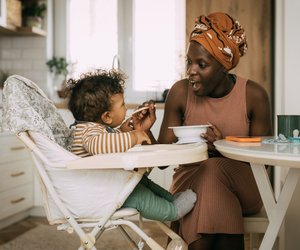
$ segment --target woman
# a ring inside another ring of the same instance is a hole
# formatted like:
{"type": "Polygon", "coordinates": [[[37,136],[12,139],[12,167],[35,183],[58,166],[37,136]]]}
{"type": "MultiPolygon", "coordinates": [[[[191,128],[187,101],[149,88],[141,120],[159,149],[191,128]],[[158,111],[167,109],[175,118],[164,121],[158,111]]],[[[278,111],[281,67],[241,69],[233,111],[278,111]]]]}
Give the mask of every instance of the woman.
{"type": "Polygon", "coordinates": [[[202,162],[181,166],[175,171],[171,188],[171,192],[176,193],[189,188],[197,193],[197,201],[193,210],[177,223],[173,223],[172,227],[179,231],[188,244],[190,249],[200,250],[204,249],[225,250],[244,249],[243,226],[243,215],[258,212],[263,205],[249,164],[222,157],[214,148],[213,142],[223,138],[227,135],[252,136],[272,135],[271,116],[270,107],[267,93],[260,85],[254,82],[229,73],[239,62],[239,58],[245,54],[247,47],[245,33],[238,21],[224,13],[214,13],[207,16],[200,16],[196,21],[195,27],[191,34],[189,47],[187,53],[187,79],[180,80],[173,85],[166,100],[164,117],[158,139],[159,143],[173,143],[177,140],[169,126],[212,124],[207,133],[201,136],[207,140],[209,151],[209,159],[202,162]]]}

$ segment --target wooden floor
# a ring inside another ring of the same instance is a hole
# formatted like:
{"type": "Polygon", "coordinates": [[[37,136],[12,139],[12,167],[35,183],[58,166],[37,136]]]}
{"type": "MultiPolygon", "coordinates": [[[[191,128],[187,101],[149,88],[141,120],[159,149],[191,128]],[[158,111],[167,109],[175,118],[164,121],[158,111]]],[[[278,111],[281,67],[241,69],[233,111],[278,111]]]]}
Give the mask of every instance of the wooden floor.
{"type": "MultiPolygon", "coordinates": [[[[4,244],[20,236],[27,231],[36,227],[39,225],[49,225],[49,224],[45,217],[28,217],[28,218],[0,230],[0,245],[4,244]]],[[[143,224],[144,229],[146,233],[156,241],[164,247],[167,243],[167,235],[162,234],[161,229],[160,231],[158,227],[155,222],[149,221],[144,221],[143,224]]],[[[119,237],[121,238],[115,238],[114,240],[122,242],[126,242],[123,237],[119,237]]],[[[148,246],[146,244],[144,248],[146,250],[150,250],[148,246]]],[[[132,236],[131,232],[128,233],[132,236]]],[[[119,245],[121,244],[117,244],[115,245],[119,245]]]]}
{"type": "Polygon", "coordinates": [[[35,227],[40,224],[43,224],[48,225],[46,218],[42,217],[29,217],[25,219],[8,227],[4,228],[0,230],[0,245],[5,243],[17,237],[27,231],[35,227]]]}
{"type": "MultiPolygon", "coordinates": [[[[19,236],[25,232],[35,227],[40,224],[43,224],[48,225],[46,218],[42,217],[29,217],[19,222],[1,230],[0,231],[0,245],[5,243],[19,236]]],[[[249,250],[249,235],[245,235],[245,250],[249,250]]]]}

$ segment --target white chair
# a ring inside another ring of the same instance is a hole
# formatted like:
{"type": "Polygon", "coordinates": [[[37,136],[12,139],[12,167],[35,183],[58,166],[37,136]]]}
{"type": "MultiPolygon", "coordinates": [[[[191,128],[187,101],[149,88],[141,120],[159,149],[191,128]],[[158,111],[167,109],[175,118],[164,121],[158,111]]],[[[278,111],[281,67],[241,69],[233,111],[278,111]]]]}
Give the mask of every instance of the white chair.
{"type": "MultiPolygon", "coordinates": [[[[147,169],[144,165],[135,172],[135,153],[127,154],[125,153],[93,156],[84,158],[80,158],[67,150],[70,144],[71,132],[57,111],[54,105],[38,87],[31,81],[23,77],[15,75],[8,78],[4,85],[3,93],[4,97],[4,122],[3,126],[16,134],[25,144],[31,150],[33,158],[41,184],[45,210],[50,224],[57,225],[58,230],[74,231],[79,236],[81,244],[79,249],[95,249],[95,242],[106,229],[118,228],[127,239],[132,249],[143,249],[144,242],[152,249],[165,249],[145,233],[142,228],[133,223],[129,218],[139,213],[134,209],[119,209],[140,180],[147,169]],[[142,239],[137,242],[131,239],[124,229],[124,225],[130,228],[142,239]],[[84,169],[90,165],[103,167],[103,169],[84,169]],[[94,199],[93,193],[103,195],[103,199],[94,199]],[[82,166],[81,170],[70,169],[66,166],[82,166]],[[106,169],[106,165],[110,165],[110,169],[106,169]],[[96,203],[97,207],[90,205],[96,203]],[[125,167],[121,166],[123,161],[125,167]],[[121,158],[126,154],[125,159],[121,158]],[[95,186],[93,182],[99,184],[95,186]]],[[[156,222],[171,240],[166,249],[173,249],[182,250],[187,249],[187,245],[181,238],[162,222],[156,222]]]]}
{"type": "MultiPolygon", "coordinates": [[[[258,213],[244,217],[244,231],[249,234],[249,246],[250,250],[258,250],[262,239],[263,238],[259,237],[259,234],[264,234],[266,231],[269,223],[268,218],[266,212],[264,208],[262,208],[258,213]]],[[[284,250],[283,241],[284,235],[283,237],[284,229],[284,223],[283,223],[276,242],[273,248],[275,250],[284,250]]]]}
{"type": "Polygon", "coordinates": [[[244,231],[249,234],[249,246],[250,250],[253,250],[258,249],[259,243],[258,235],[261,234],[265,233],[266,230],[268,225],[268,221],[265,210],[262,208],[260,212],[256,214],[247,216],[244,217],[244,231]]]}

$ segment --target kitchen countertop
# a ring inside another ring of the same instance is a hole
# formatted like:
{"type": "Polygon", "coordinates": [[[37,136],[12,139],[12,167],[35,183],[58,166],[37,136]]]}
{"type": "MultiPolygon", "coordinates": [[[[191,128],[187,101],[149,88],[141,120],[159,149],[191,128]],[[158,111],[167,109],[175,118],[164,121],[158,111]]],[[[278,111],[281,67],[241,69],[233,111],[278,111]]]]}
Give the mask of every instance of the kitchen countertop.
{"type": "MultiPolygon", "coordinates": [[[[57,108],[66,109],[67,109],[67,100],[63,100],[65,101],[57,102],[56,101],[55,105],[57,108]]],[[[127,105],[126,103],[127,109],[135,109],[141,104],[129,103],[127,105]]],[[[156,109],[164,109],[165,104],[163,103],[156,103],[156,109]]]]}

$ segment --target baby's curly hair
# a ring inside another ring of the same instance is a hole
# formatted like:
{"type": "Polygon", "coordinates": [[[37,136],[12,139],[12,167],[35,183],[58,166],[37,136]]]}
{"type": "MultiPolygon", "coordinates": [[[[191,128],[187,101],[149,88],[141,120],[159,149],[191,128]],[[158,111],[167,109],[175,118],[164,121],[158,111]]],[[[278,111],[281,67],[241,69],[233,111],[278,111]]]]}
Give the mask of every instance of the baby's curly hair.
{"type": "Polygon", "coordinates": [[[85,73],[81,75],[79,79],[69,79],[67,83],[68,93],[69,97],[69,101],[68,106],[73,114],[74,118],[78,121],[99,122],[101,115],[105,112],[111,110],[111,99],[112,95],[119,94],[123,94],[124,92],[125,79],[126,77],[124,73],[120,71],[112,70],[108,71],[101,69],[97,69],[97,70],[90,72],[85,73]]]}

